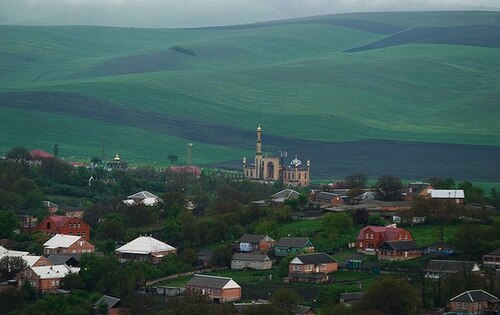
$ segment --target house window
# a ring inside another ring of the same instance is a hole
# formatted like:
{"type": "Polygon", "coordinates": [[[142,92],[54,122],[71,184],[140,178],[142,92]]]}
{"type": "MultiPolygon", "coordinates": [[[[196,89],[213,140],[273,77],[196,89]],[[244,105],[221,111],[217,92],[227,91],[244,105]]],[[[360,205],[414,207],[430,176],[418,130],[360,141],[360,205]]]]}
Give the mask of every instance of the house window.
{"type": "Polygon", "coordinates": [[[370,235],[370,239],[374,239],[374,235],[372,232],[370,235]]]}
{"type": "Polygon", "coordinates": [[[78,222],[78,228],[82,227],[81,226],[80,222],[79,224],[78,222]]]}
{"type": "Polygon", "coordinates": [[[404,236],[405,241],[406,240],[408,239],[408,235],[406,233],[404,236]]]}
{"type": "Polygon", "coordinates": [[[293,265],[293,271],[297,271],[295,272],[301,271],[301,266],[299,265],[293,265]]]}
{"type": "Polygon", "coordinates": [[[321,272],[322,271],[326,270],[326,264],[321,264],[320,267],[321,272]]]}
{"type": "Polygon", "coordinates": [[[466,310],[468,307],[468,303],[467,302],[463,302],[462,305],[462,309],[466,310]]]}
{"type": "Polygon", "coordinates": [[[366,239],[369,239],[369,233],[366,233],[366,239]]]}
{"type": "Polygon", "coordinates": [[[313,270],[313,265],[307,265],[306,267],[306,271],[310,271],[309,272],[313,270]]]}
{"type": "Polygon", "coordinates": [[[460,310],[461,308],[461,302],[457,302],[456,305],[457,310],[460,310]]]}
{"type": "Polygon", "coordinates": [[[51,282],[51,286],[54,287],[55,286],[55,282],[53,279],[51,282]]]}
{"type": "Polygon", "coordinates": [[[398,237],[400,241],[402,238],[401,234],[397,235],[400,237],[398,237]]]}

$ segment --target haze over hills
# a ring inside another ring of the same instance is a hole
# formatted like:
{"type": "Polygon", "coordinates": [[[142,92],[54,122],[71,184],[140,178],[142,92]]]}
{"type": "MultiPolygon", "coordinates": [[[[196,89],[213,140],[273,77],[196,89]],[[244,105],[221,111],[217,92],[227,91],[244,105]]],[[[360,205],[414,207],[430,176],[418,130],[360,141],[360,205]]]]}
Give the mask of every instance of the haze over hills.
{"type": "Polygon", "coordinates": [[[285,20],[255,24],[194,29],[146,29],[81,26],[40,27],[26,26],[0,26],[0,151],[18,145],[49,150],[57,142],[63,155],[84,158],[101,155],[103,138],[108,159],[117,152],[129,161],[166,163],[167,154],[177,154],[183,159],[186,141],[195,142],[193,161],[197,164],[220,164],[238,167],[242,156],[253,157],[256,125],[260,123],[264,130],[264,150],[271,154],[283,150],[313,162],[313,177],[337,177],[354,172],[363,172],[373,176],[387,173],[410,179],[437,176],[496,181],[500,180],[500,107],[500,12],[407,12],[345,14],[285,20]]]}

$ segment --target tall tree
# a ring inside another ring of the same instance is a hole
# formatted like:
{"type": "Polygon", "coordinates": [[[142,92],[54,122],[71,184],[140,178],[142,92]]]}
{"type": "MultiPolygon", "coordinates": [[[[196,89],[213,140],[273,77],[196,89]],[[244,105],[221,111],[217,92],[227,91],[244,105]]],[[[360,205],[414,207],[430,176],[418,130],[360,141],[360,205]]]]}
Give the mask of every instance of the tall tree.
{"type": "Polygon", "coordinates": [[[178,156],[174,154],[169,154],[167,157],[167,159],[172,163],[170,164],[175,164],[178,160],[178,156]]]}
{"type": "Polygon", "coordinates": [[[18,221],[17,217],[15,213],[11,211],[0,211],[0,238],[10,238],[14,235],[14,231],[17,227],[18,225],[18,221]]]}
{"type": "Polygon", "coordinates": [[[344,180],[349,188],[351,189],[354,188],[365,188],[367,183],[367,176],[363,174],[354,174],[345,177],[344,180]]]}
{"type": "Polygon", "coordinates": [[[19,161],[31,160],[31,156],[26,148],[18,146],[19,147],[14,147],[9,150],[6,154],[6,158],[9,159],[19,161]]]}
{"type": "Polygon", "coordinates": [[[402,196],[402,188],[403,188],[401,180],[399,178],[389,175],[384,175],[379,177],[375,186],[377,190],[380,199],[383,200],[392,201],[401,200],[402,196]]]}
{"type": "Polygon", "coordinates": [[[14,256],[3,256],[0,260],[0,277],[1,281],[9,280],[14,279],[16,275],[27,267],[26,263],[22,257],[14,256]]]}
{"type": "Polygon", "coordinates": [[[407,281],[403,279],[388,278],[384,278],[378,281],[377,281],[370,287],[368,289],[360,302],[356,306],[356,314],[365,314],[369,312],[377,311],[381,314],[390,315],[409,315],[416,314],[420,306],[420,299],[417,293],[407,281]]]}

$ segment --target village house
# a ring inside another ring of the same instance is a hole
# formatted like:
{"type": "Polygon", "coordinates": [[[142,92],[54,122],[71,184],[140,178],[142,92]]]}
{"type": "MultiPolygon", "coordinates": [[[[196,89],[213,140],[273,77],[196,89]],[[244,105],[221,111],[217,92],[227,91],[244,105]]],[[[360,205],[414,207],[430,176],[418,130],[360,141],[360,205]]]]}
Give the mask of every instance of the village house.
{"type": "Polygon", "coordinates": [[[29,282],[31,286],[40,292],[52,291],[60,289],[64,277],[71,273],[78,273],[81,268],[75,268],[69,267],[65,265],[55,265],[49,266],[28,267],[18,274],[17,279],[18,287],[21,287],[25,281],[29,282]]]}
{"type": "Polygon", "coordinates": [[[208,296],[212,301],[217,302],[230,302],[242,299],[241,298],[241,288],[233,279],[224,277],[212,276],[205,275],[195,274],[192,279],[187,282],[186,287],[186,291],[196,291],[208,296]]]}
{"type": "Polygon", "coordinates": [[[0,257],[4,256],[17,257],[21,257],[29,254],[29,252],[21,251],[10,250],[0,245],[0,257]]]}
{"type": "Polygon", "coordinates": [[[272,268],[272,261],[267,254],[263,254],[256,252],[251,252],[247,253],[237,253],[233,254],[231,264],[231,270],[239,270],[249,268],[247,269],[264,270],[268,270],[272,268]]]}
{"type": "MultiPolygon", "coordinates": [[[[84,254],[78,254],[74,253],[76,254],[53,254],[48,256],[47,259],[54,265],[60,265],[65,264],[71,267],[78,267],[82,256],[84,254]]],[[[95,253],[95,254],[100,256],[103,254],[101,253],[95,253]]]]}
{"type": "Polygon", "coordinates": [[[458,205],[463,205],[465,197],[464,190],[441,190],[434,189],[430,190],[430,198],[433,200],[438,200],[444,203],[448,203],[458,205]]]}
{"type": "Polygon", "coordinates": [[[115,250],[115,253],[121,262],[124,262],[128,260],[139,261],[145,261],[149,262],[153,264],[157,264],[161,263],[162,258],[170,254],[176,254],[177,250],[176,248],[170,245],[156,239],[150,236],[140,236],[115,250]]]}
{"type": "Polygon", "coordinates": [[[472,315],[485,314],[488,309],[495,308],[500,303],[499,298],[483,290],[479,289],[480,290],[472,290],[466,291],[450,299],[449,304],[449,310],[457,315],[472,315]]]}
{"type": "Polygon", "coordinates": [[[91,240],[90,239],[90,226],[82,220],[78,218],[69,217],[65,216],[54,215],[46,217],[38,226],[38,231],[46,234],[50,236],[53,236],[57,234],[71,235],[76,236],[80,236],[87,241],[91,240]]]}
{"type": "Polygon", "coordinates": [[[338,270],[338,264],[335,259],[325,253],[310,253],[312,254],[297,255],[289,264],[289,274],[288,278],[290,282],[302,282],[325,283],[331,281],[330,274],[338,270]]]}
{"type": "Polygon", "coordinates": [[[413,240],[412,234],[408,231],[401,228],[378,226],[366,226],[361,229],[357,237],[356,243],[357,251],[362,253],[367,254],[375,255],[378,248],[384,243],[388,241],[400,241],[413,240]]]}
{"type": "Polygon", "coordinates": [[[472,273],[475,273],[480,271],[479,265],[475,262],[471,261],[442,260],[430,260],[425,269],[425,277],[432,279],[440,279],[444,277],[455,275],[462,275],[466,276],[472,273]]]}
{"type": "Polygon", "coordinates": [[[497,269],[500,269],[500,248],[497,249],[487,254],[483,255],[483,266],[485,267],[497,269]]]}
{"type": "Polygon", "coordinates": [[[263,251],[267,251],[271,250],[275,247],[276,241],[267,235],[261,235],[249,234],[245,233],[237,242],[238,244],[238,248],[240,252],[263,251]]]}
{"type": "Polygon", "coordinates": [[[86,210],[87,212],[87,208],[82,206],[74,207],[65,206],[61,206],[60,209],[60,210],[64,212],[64,216],[70,217],[74,217],[79,219],[83,219],[85,212],[86,210]]]}
{"type": "Polygon", "coordinates": [[[54,264],[44,256],[24,255],[26,256],[22,256],[22,258],[26,263],[27,266],[30,267],[49,266],[54,264]]]}
{"type": "Polygon", "coordinates": [[[95,302],[93,306],[94,306],[95,314],[116,315],[126,315],[130,314],[130,309],[123,307],[120,299],[108,295],[104,295],[95,302]]]}
{"type": "Polygon", "coordinates": [[[147,191],[141,191],[137,193],[132,195],[127,196],[127,199],[122,201],[127,205],[132,205],[143,204],[147,206],[153,206],[162,201],[162,199],[155,195],[147,191]]]}
{"type": "Polygon", "coordinates": [[[411,240],[405,240],[399,241],[387,241],[380,245],[377,251],[377,256],[379,260],[389,260],[393,261],[406,260],[412,259],[421,256],[421,250],[415,241],[411,240]]]}
{"type": "Polygon", "coordinates": [[[57,234],[43,244],[44,248],[44,255],[61,254],[72,254],[91,253],[95,251],[95,246],[80,236],[57,234]]]}
{"type": "Polygon", "coordinates": [[[59,211],[59,205],[56,204],[50,201],[42,201],[42,206],[49,211],[49,215],[55,215],[57,211],[58,209],[59,211]]]}
{"type": "Polygon", "coordinates": [[[307,253],[314,253],[314,246],[311,241],[307,238],[302,238],[282,237],[275,245],[275,256],[279,256],[283,257],[284,256],[300,254],[307,253]]]}
{"type": "Polygon", "coordinates": [[[310,197],[311,197],[311,201],[318,203],[324,207],[336,207],[344,204],[344,198],[339,194],[333,192],[321,191],[312,191],[310,197]]]}
{"type": "Polygon", "coordinates": [[[403,194],[405,200],[413,200],[417,198],[423,198],[427,199],[430,198],[430,191],[434,188],[429,184],[431,183],[423,182],[410,182],[408,186],[403,194]]]}
{"type": "Polygon", "coordinates": [[[455,254],[455,249],[448,243],[443,241],[439,241],[430,245],[426,248],[424,249],[423,253],[426,254],[433,256],[451,256],[455,254]]]}
{"type": "Polygon", "coordinates": [[[341,293],[339,303],[343,304],[349,307],[358,302],[363,298],[364,294],[364,292],[349,292],[351,293],[345,292],[347,293],[341,293]]]}

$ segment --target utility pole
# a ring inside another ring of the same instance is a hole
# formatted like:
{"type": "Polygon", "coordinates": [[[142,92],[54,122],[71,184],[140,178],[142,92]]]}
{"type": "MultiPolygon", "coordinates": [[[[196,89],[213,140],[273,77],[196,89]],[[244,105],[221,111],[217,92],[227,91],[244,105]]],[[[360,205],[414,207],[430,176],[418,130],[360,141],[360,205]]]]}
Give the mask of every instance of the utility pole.
{"type": "Polygon", "coordinates": [[[195,145],[192,143],[188,143],[187,146],[187,166],[191,166],[192,162],[192,147],[195,145]]]}

